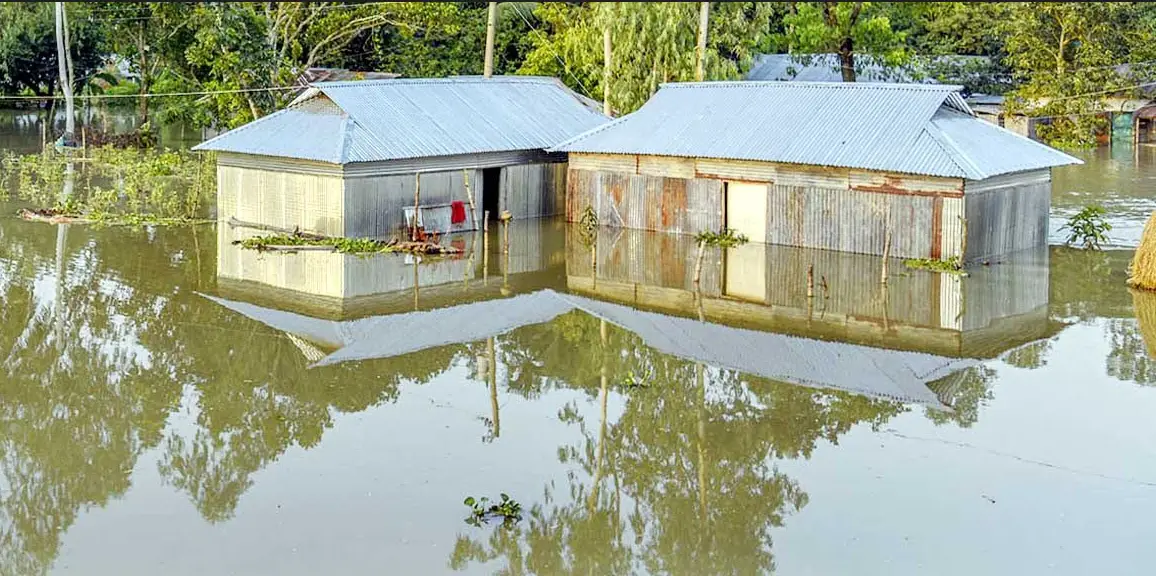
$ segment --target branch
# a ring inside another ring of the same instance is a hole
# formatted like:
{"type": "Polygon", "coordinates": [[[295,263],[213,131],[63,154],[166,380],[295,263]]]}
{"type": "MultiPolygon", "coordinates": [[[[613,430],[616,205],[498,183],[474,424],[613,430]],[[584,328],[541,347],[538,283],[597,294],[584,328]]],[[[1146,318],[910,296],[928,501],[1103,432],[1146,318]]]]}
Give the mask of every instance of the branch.
{"type": "Polygon", "coordinates": [[[860,14],[864,2],[856,2],[851,12],[848,23],[849,28],[855,25],[860,14]]]}
{"type": "Polygon", "coordinates": [[[305,62],[304,69],[308,69],[318,60],[330,50],[332,45],[340,47],[343,41],[347,41],[363,31],[387,24],[399,27],[417,28],[410,23],[397,21],[384,14],[376,14],[351,20],[340,29],[332,33],[314,45],[305,62]]]}
{"type": "Polygon", "coordinates": [[[832,8],[837,8],[837,2],[823,2],[823,12],[824,20],[829,27],[833,29],[838,28],[837,12],[832,8]]]}

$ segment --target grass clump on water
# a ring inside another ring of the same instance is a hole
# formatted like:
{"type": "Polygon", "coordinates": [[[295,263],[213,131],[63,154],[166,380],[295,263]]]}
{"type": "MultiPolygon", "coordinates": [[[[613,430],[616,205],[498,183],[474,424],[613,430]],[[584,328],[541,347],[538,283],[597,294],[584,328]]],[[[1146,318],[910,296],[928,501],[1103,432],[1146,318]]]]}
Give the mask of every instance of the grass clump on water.
{"type": "Polygon", "coordinates": [[[962,268],[961,260],[957,255],[944,260],[930,259],[908,259],[904,260],[904,265],[910,269],[927,270],[937,272],[961,275],[966,275],[962,268]]]}
{"type": "Polygon", "coordinates": [[[81,154],[60,153],[48,148],[41,153],[19,155],[9,151],[0,156],[0,183],[8,196],[36,206],[25,216],[35,220],[59,219],[110,225],[180,224],[202,222],[207,215],[207,207],[216,194],[215,157],[211,154],[154,149],[122,149],[107,146],[87,149],[81,154]]]}
{"type": "Polygon", "coordinates": [[[394,252],[397,245],[381,241],[367,238],[335,238],[296,233],[253,237],[234,242],[243,248],[261,251],[268,251],[288,247],[298,247],[311,246],[330,247],[336,252],[348,254],[365,254],[394,252]]]}

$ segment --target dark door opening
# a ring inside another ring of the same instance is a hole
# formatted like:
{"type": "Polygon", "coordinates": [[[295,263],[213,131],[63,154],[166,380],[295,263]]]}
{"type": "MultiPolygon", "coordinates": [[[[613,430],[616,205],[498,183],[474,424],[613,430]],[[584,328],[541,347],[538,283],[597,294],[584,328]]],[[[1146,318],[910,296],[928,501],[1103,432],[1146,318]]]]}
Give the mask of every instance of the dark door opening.
{"type": "Polygon", "coordinates": [[[501,172],[501,168],[487,168],[482,171],[482,202],[483,210],[488,211],[490,220],[497,220],[499,216],[500,180],[501,172]]]}

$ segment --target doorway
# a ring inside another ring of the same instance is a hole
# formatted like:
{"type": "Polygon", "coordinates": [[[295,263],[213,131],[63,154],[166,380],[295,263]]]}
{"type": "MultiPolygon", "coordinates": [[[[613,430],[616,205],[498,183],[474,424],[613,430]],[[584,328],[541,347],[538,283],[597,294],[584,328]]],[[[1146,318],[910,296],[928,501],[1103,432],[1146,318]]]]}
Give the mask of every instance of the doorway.
{"type": "Polygon", "coordinates": [[[499,219],[501,168],[487,168],[482,171],[482,204],[483,210],[488,211],[490,221],[499,219]]]}

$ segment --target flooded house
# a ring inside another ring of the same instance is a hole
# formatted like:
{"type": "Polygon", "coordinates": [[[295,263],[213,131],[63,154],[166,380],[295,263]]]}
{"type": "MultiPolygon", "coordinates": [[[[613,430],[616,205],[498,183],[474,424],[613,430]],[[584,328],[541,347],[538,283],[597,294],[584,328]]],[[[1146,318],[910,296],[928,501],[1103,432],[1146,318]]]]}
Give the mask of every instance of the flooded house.
{"type": "Polygon", "coordinates": [[[586,132],[550,150],[569,154],[567,218],[576,222],[590,208],[601,225],[688,234],[731,227],[756,242],[908,258],[983,260],[1046,245],[1052,167],[1080,163],[1078,159],[978,119],[955,85],[743,81],[666,84],[638,111],[586,132]]]}
{"type": "Polygon", "coordinates": [[[419,203],[418,221],[427,231],[440,233],[479,228],[484,211],[494,218],[506,210],[515,218],[550,216],[562,212],[567,154],[546,152],[546,148],[607,121],[595,103],[581,97],[553,78],[507,76],[490,78],[390,79],[314,83],[287,107],[200,144],[193,149],[218,152],[218,218],[263,227],[348,237],[388,237],[403,229],[419,203]]]}

